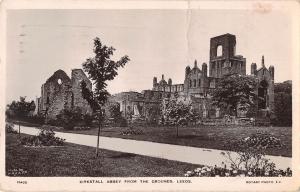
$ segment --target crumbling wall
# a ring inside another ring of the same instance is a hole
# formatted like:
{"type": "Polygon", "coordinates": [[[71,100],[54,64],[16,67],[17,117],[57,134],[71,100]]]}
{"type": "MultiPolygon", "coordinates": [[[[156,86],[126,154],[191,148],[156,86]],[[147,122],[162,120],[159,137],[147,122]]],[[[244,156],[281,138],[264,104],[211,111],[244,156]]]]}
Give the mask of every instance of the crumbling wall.
{"type": "Polygon", "coordinates": [[[66,107],[70,107],[70,99],[71,83],[70,79],[64,71],[60,70],[57,70],[42,86],[40,102],[41,109],[40,113],[44,114],[45,115],[47,119],[55,119],[56,117],[60,112],[62,110],[66,107]]]}
{"type": "Polygon", "coordinates": [[[71,76],[72,92],[73,93],[72,98],[72,106],[73,108],[77,108],[77,107],[81,109],[83,114],[91,114],[92,112],[92,110],[87,100],[83,98],[82,93],[81,83],[83,80],[86,84],[88,89],[91,90],[92,90],[92,84],[90,81],[81,69],[73,69],[72,72],[71,76]]]}

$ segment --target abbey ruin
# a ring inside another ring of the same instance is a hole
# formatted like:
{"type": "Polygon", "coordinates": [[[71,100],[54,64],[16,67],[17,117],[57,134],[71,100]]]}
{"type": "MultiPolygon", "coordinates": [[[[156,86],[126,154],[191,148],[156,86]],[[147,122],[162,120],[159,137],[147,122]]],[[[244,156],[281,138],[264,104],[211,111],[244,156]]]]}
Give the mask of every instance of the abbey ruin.
{"type": "MultiPolygon", "coordinates": [[[[113,100],[119,102],[121,106],[121,110],[126,117],[130,113],[136,116],[141,116],[146,118],[150,112],[149,109],[160,105],[164,98],[169,98],[175,95],[181,99],[192,103],[194,109],[200,113],[202,118],[219,118],[224,115],[221,110],[211,105],[211,97],[208,92],[215,87],[219,79],[229,74],[233,74],[246,75],[246,58],[240,55],[235,55],[236,43],[236,39],[235,35],[229,34],[224,34],[210,39],[210,51],[209,72],[208,69],[208,65],[204,62],[200,68],[196,60],[195,61],[193,67],[189,66],[185,67],[184,80],[182,84],[172,84],[172,78],[166,80],[163,74],[159,82],[156,76],[153,79],[153,85],[152,90],[145,90],[140,93],[136,92],[122,92],[113,96],[113,100]]],[[[263,55],[259,69],[256,63],[251,63],[251,74],[249,75],[256,77],[257,85],[255,92],[262,99],[257,104],[257,114],[262,117],[274,110],[274,67],[270,66],[268,69],[265,65],[264,57],[263,55]]],[[[238,116],[242,117],[246,115],[239,111],[238,116]]]]}
{"type": "Polygon", "coordinates": [[[81,81],[85,81],[87,86],[91,91],[92,87],[92,83],[90,81],[81,69],[73,69],[71,74],[71,78],[62,70],[58,70],[49,78],[47,80],[41,87],[41,97],[37,98],[36,105],[36,114],[42,115],[46,117],[46,119],[56,119],[56,117],[62,110],[67,109],[73,109],[78,108],[85,114],[91,114],[92,110],[87,101],[83,98],[81,90],[81,81]]]}
{"type": "MultiPolygon", "coordinates": [[[[209,91],[215,88],[218,80],[230,74],[246,75],[246,58],[240,55],[235,55],[236,45],[236,39],[235,35],[229,34],[224,34],[210,39],[210,52],[209,69],[207,63],[202,63],[200,68],[196,59],[193,66],[186,66],[184,74],[184,79],[182,84],[173,84],[170,77],[167,81],[163,74],[158,82],[157,76],[153,78],[153,86],[151,90],[145,90],[141,92],[123,92],[113,95],[109,98],[109,102],[119,102],[123,116],[127,118],[133,116],[147,120],[149,118],[158,119],[157,113],[164,99],[175,97],[184,101],[191,102],[194,109],[200,114],[201,118],[213,119],[220,118],[225,114],[220,109],[211,105],[211,98],[209,91]]],[[[83,113],[91,115],[92,111],[88,103],[83,97],[81,91],[80,82],[85,81],[89,89],[92,89],[92,84],[81,69],[73,69],[70,79],[65,72],[61,70],[56,71],[41,87],[41,97],[37,99],[37,106],[36,113],[44,115],[48,118],[55,119],[62,109],[69,109],[80,108],[83,113]]],[[[261,99],[257,104],[257,114],[263,117],[268,113],[274,111],[274,66],[267,68],[263,57],[259,68],[256,63],[251,63],[251,76],[255,77],[257,82],[255,92],[261,99]]],[[[242,117],[246,115],[239,111],[238,116],[242,117]]]]}

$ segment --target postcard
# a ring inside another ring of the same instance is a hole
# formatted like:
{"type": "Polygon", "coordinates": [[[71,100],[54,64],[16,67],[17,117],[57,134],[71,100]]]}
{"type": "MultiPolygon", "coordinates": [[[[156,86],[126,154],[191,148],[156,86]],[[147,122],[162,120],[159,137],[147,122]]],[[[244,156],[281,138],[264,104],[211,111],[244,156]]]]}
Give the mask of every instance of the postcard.
{"type": "Polygon", "coordinates": [[[1,190],[7,191],[297,191],[300,186],[299,172],[300,166],[299,103],[300,1],[103,1],[30,1],[1,1],[1,4],[1,138],[1,190]]]}

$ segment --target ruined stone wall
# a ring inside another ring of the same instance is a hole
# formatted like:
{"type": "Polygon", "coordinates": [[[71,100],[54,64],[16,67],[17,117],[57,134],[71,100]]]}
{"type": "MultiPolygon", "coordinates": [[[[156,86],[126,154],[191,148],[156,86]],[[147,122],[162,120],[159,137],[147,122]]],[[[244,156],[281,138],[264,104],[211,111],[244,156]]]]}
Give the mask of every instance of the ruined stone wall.
{"type": "Polygon", "coordinates": [[[274,77],[273,79],[272,75],[268,69],[264,67],[263,67],[257,71],[256,74],[257,79],[258,83],[257,84],[257,89],[258,87],[262,81],[266,81],[268,83],[267,92],[268,99],[267,100],[267,107],[268,107],[270,111],[274,111],[274,77]]]}
{"type": "Polygon", "coordinates": [[[66,109],[70,110],[78,107],[85,113],[91,114],[92,110],[90,106],[87,101],[83,98],[80,84],[82,80],[86,82],[87,86],[91,91],[92,87],[92,84],[86,76],[81,69],[73,69],[72,72],[72,76],[71,80],[64,71],[60,70],[56,71],[41,87],[41,96],[38,100],[38,114],[46,116],[46,120],[52,119],[56,119],[57,115],[62,111],[66,109]]]}
{"type": "Polygon", "coordinates": [[[70,79],[64,71],[60,70],[58,70],[42,85],[40,101],[40,113],[44,115],[46,115],[47,119],[55,119],[56,117],[60,112],[62,110],[67,107],[70,107],[71,102],[70,104],[71,99],[70,95],[71,89],[70,79]]]}
{"type": "Polygon", "coordinates": [[[91,114],[92,112],[92,110],[88,102],[83,98],[82,93],[81,82],[84,81],[85,81],[86,84],[88,89],[91,90],[92,90],[92,84],[90,81],[81,69],[73,69],[72,72],[71,76],[72,92],[72,107],[75,108],[79,107],[85,115],[86,114],[91,114]]]}

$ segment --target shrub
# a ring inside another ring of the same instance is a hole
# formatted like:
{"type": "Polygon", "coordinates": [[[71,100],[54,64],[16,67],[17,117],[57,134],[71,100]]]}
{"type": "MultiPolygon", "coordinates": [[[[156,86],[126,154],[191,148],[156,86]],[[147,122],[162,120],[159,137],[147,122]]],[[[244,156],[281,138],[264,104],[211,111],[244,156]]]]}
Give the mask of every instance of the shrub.
{"type": "Polygon", "coordinates": [[[127,128],[120,133],[123,135],[139,135],[143,134],[143,131],[140,129],[135,128],[131,127],[127,128]]]}
{"type": "Polygon", "coordinates": [[[10,123],[6,123],[5,127],[6,133],[15,133],[13,134],[19,133],[17,131],[12,128],[14,128],[14,124],[10,123]]]}
{"type": "Polygon", "coordinates": [[[229,161],[231,164],[231,168],[239,170],[244,169],[247,171],[259,169],[263,169],[264,170],[274,166],[275,168],[275,165],[264,158],[267,149],[277,148],[282,146],[281,140],[269,134],[265,133],[257,133],[253,134],[249,137],[244,138],[236,141],[228,142],[225,146],[227,150],[226,152],[222,153],[229,161]],[[235,152],[238,156],[234,158],[231,151],[235,152]]]}
{"type": "Polygon", "coordinates": [[[273,177],[288,176],[292,176],[292,172],[289,167],[285,170],[277,170],[275,164],[264,157],[267,149],[281,147],[282,145],[281,140],[269,134],[263,133],[256,133],[248,137],[235,141],[229,142],[226,146],[228,151],[222,153],[225,157],[230,163],[230,167],[228,169],[224,163],[222,167],[207,167],[195,169],[194,171],[188,171],[184,176],[198,176],[202,177],[207,176],[212,177],[219,176],[223,177],[250,176],[248,177],[257,176],[266,176],[273,177]],[[235,151],[235,155],[231,154],[235,151]]]}
{"type": "Polygon", "coordinates": [[[33,146],[60,146],[64,145],[64,141],[66,140],[58,137],[55,137],[55,132],[54,134],[53,130],[48,130],[42,129],[39,133],[38,135],[34,136],[24,137],[21,139],[21,143],[22,145],[33,146]]]}
{"type": "Polygon", "coordinates": [[[128,125],[127,119],[122,116],[120,116],[120,117],[117,122],[118,122],[119,126],[122,127],[127,127],[128,125]]]}
{"type": "Polygon", "coordinates": [[[62,110],[56,117],[58,118],[55,120],[49,120],[48,123],[52,125],[59,126],[61,126],[68,130],[73,130],[75,126],[84,126],[91,127],[93,124],[94,117],[92,115],[86,114],[82,114],[82,112],[80,108],[74,108],[76,109],[68,110],[70,109],[66,109],[62,110]]]}
{"type": "Polygon", "coordinates": [[[172,100],[165,100],[161,110],[162,117],[161,124],[169,125],[174,126],[182,125],[186,125],[190,122],[196,122],[197,118],[198,120],[198,116],[196,113],[193,109],[191,103],[185,103],[181,101],[174,99],[170,99],[172,100]]]}

